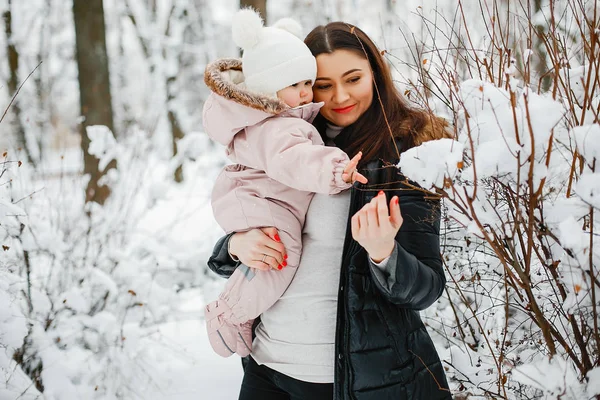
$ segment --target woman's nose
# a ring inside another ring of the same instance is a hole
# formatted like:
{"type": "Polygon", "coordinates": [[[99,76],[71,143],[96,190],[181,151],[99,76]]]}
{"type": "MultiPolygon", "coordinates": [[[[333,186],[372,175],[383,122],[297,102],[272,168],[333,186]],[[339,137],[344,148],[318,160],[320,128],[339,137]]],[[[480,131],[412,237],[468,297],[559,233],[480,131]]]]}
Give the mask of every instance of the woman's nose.
{"type": "Polygon", "coordinates": [[[343,89],[345,88],[339,87],[335,89],[333,99],[336,103],[340,104],[346,101],[349,97],[349,96],[348,92],[343,89]]]}

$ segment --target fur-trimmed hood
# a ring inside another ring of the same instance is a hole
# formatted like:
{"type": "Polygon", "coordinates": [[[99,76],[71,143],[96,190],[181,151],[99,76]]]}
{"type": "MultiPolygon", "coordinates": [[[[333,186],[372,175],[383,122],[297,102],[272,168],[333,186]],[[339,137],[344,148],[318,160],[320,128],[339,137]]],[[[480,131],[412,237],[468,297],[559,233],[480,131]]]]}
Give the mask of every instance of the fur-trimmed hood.
{"type": "Polygon", "coordinates": [[[203,113],[203,121],[207,132],[210,137],[223,145],[228,146],[238,132],[245,128],[257,125],[267,119],[275,117],[298,117],[311,123],[318,114],[324,103],[310,103],[301,107],[291,108],[278,98],[250,91],[245,88],[241,59],[226,58],[210,63],[206,68],[204,76],[205,83],[212,92],[205,103],[203,113]]]}

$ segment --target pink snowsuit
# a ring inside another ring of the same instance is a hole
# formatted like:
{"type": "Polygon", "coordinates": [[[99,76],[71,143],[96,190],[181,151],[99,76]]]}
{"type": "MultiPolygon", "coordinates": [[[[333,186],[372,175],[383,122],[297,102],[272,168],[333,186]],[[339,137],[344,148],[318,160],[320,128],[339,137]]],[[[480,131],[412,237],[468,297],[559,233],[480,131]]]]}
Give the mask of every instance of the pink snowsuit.
{"type": "Polygon", "coordinates": [[[238,60],[226,59],[208,65],[204,80],[212,91],[204,106],[203,121],[206,133],[214,140],[226,146],[227,155],[234,164],[226,166],[216,180],[212,194],[212,205],[215,219],[226,232],[239,232],[261,227],[276,227],[288,254],[288,266],[278,271],[256,271],[238,267],[229,279],[220,297],[231,309],[237,323],[252,320],[274,304],[287,288],[293,278],[301,256],[301,236],[306,213],[314,193],[335,194],[352,186],[342,180],[342,173],[350,158],[341,150],[334,147],[325,147],[319,133],[311,123],[323,105],[312,103],[291,109],[280,100],[249,92],[240,85],[242,78],[238,60]]]}

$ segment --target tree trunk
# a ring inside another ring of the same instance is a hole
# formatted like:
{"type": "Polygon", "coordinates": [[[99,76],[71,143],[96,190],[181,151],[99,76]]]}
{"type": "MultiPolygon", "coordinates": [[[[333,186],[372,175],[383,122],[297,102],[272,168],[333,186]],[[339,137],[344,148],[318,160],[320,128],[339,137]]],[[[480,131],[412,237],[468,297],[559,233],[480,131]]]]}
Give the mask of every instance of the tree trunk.
{"type": "MultiPolygon", "coordinates": [[[[550,88],[552,84],[552,75],[547,73],[548,72],[547,57],[547,51],[543,41],[543,37],[545,34],[543,25],[537,25],[534,27],[536,31],[532,36],[533,46],[536,52],[536,56],[533,67],[538,78],[544,76],[540,82],[542,92],[547,92],[550,88]]],[[[533,11],[531,17],[537,14],[542,8],[542,0],[535,0],[533,6],[533,11]]],[[[537,82],[530,82],[537,86],[537,82]]]]}
{"type": "Polygon", "coordinates": [[[37,159],[41,162],[44,156],[44,133],[51,130],[50,122],[52,118],[48,99],[49,89],[52,80],[49,75],[45,77],[45,72],[48,71],[43,64],[43,61],[50,59],[50,44],[52,36],[50,17],[52,4],[52,0],[46,0],[43,7],[43,11],[40,16],[42,25],[40,29],[38,38],[40,45],[39,50],[36,55],[36,62],[39,72],[34,75],[34,80],[36,91],[39,113],[35,120],[38,129],[35,140],[38,152],[37,159]]]}
{"type": "Polygon", "coordinates": [[[266,24],[267,19],[267,15],[266,0],[240,0],[240,8],[244,8],[251,7],[258,11],[261,16],[265,22],[266,24]]]}
{"type": "Polygon", "coordinates": [[[116,167],[116,161],[112,161],[103,171],[99,171],[99,160],[88,152],[90,141],[86,130],[88,126],[97,125],[105,125],[113,132],[113,118],[110,88],[108,59],[106,45],[103,0],[73,0],[73,10],[76,38],[76,58],[78,63],[81,113],[83,120],[80,126],[81,143],[84,159],[84,173],[89,174],[90,178],[86,192],[86,202],[93,201],[103,205],[110,194],[110,190],[107,186],[98,184],[99,179],[110,169],[116,167]]]}
{"type": "MultiPolygon", "coordinates": [[[[178,73],[182,65],[181,56],[181,49],[177,50],[163,46],[163,58],[170,64],[177,64],[177,70],[169,69],[169,73],[166,77],[165,87],[166,87],[167,100],[166,102],[168,113],[167,115],[171,129],[172,146],[173,156],[177,156],[177,141],[185,136],[178,120],[174,105],[176,93],[176,84],[178,73]],[[175,53],[177,54],[177,61],[174,63],[175,53]]],[[[171,19],[186,15],[185,9],[179,9],[178,11],[174,4],[170,12],[167,27],[165,34],[166,37],[173,37],[173,33],[171,30],[171,19]]],[[[183,180],[183,171],[181,163],[174,172],[174,180],[180,184],[183,180]]]]}
{"type": "MultiPolygon", "coordinates": [[[[17,93],[19,82],[18,76],[19,60],[19,54],[13,41],[12,32],[12,1],[8,0],[8,9],[3,13],[3,17],[5,25],[5,33],[7,45],[7,58],[10,74],[7,84],[9,97],[13,97],[17,93]]],[[[28,147],[25,130],[21,120],[21,111],[18,99],[15,99],[12,108],[14,113],[13,126],[17,141],[17,147],[22,148],[26,155],[28,161],[31,165],[36,166],[28,147]]]]}
{"type": "MultiPolygon", "coordinates": [[[[173,87],[177,77],[172,76],[167,79],[167,96],[168,118],[170,125],[172,133],[172,146],[173,156],[177,156],[177,141],[185,136],[185,134],[180,125],[175,112],[172,108],[172,104],[171,104],[174,99],[174,91],[173,87]]],[[[179,164],[174,172],[174,180],[179,183],[183,181],[183,173],[182,166],[183,165],[179,164]]]]}

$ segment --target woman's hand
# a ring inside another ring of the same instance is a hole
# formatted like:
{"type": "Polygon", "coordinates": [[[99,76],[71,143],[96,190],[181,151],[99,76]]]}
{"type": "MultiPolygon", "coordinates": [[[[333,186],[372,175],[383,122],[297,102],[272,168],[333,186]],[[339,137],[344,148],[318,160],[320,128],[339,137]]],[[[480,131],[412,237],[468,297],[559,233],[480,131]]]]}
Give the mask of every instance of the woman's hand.
{"type": "Polygon", "coordinates": [[[342,180],[347,183],[351,183],[358,182],[365,184],[369,181],[361,174],[357,172],[356,167],[362,156],[362,152],[357,153],[349,162],[344,169],[342,176],[342,180]]]}
{"type": "Polygon", "coordinates": [[[246,232],[236,233],[230,237],[229,246],[229,250],[230,254],[236,257],[244,264],[249,267],[261,270],[281,269],[287,265],[287,256],[284,245],[281,241],[276,228],[270,227],[269,228],[253,229],[246,232]]]}
{"type": "Polygon", "coordinates": [[[371,258],[374,262],[380,262],[391,255],[395,245],[395,237],[403,222],[399,204],[399,200],[397,196],[392,197],[390,201],[389,214],[384,193],[381,190],[378,195],[372,199],[370,203],[366,204],[352,217],[351,222],[352,236],[368,253],[371,258]]]}

